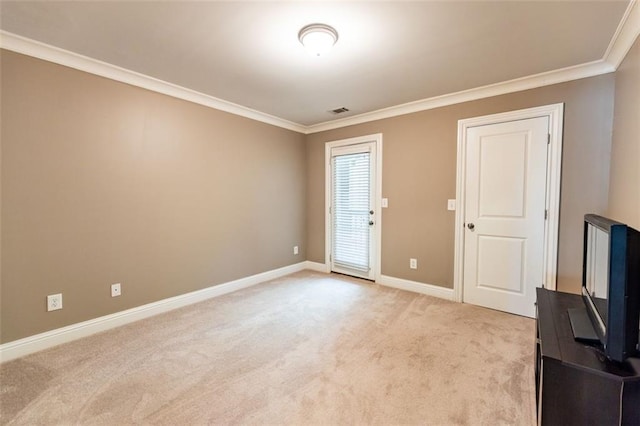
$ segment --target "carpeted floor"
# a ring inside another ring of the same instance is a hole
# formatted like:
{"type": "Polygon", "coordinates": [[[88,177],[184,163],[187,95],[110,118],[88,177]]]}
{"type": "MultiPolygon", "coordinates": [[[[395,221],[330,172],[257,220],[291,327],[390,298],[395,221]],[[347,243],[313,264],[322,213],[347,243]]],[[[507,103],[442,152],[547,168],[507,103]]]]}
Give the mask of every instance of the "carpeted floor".
{"type": "Polygon", "coordinates": [[[535,423],[533,366],[534,362],[534,320],[384,287],[338,275],[327,275],[305,271],[44,351],[0,366],[0,424],[92,424],[112,425],[135,424],[328,424],[531,425],[535,423]]]}

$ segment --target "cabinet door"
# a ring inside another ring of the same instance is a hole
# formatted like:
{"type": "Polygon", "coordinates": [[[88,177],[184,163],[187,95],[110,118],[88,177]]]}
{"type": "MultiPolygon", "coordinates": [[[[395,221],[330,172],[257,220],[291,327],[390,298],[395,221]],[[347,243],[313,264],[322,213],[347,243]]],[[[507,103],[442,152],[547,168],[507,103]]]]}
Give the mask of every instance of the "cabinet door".
{"type": "Polygon", "coordinates": [[[543,359],[542,363],[541,382],[542,390],[541,397],[542,405],[540,410],[538,422],[543,425],[581,425],[615,426],[619,425],[620,405],[620,396],[622,381],[604,377],[594,372],[578,369],[553,359],[543,359]]]}

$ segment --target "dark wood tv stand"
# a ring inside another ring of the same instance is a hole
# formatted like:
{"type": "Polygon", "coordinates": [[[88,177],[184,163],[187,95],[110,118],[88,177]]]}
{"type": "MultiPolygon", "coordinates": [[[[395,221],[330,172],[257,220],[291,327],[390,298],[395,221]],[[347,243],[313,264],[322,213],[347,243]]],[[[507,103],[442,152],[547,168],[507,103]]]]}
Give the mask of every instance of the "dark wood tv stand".
{"type": "Polygon", "coordinates": [[[583,299],[577,295],[551,291],[540,288],[537,290],[536,329],[536,387],[537,421],[541,425],[640,425],[640,358],[629,358],[623,365],[609,361],[602,355],[601,348],[587,345],[574,340],[567,312],[568,308],[577,308],[583,306],[583,299]]]}

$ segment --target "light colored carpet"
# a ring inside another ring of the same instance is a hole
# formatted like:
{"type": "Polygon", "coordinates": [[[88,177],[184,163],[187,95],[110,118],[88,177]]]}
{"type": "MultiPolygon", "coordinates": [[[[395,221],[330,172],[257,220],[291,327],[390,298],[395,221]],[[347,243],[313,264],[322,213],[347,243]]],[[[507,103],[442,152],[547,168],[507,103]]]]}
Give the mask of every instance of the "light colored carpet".
{"type": "Polygon", "coordinates": [[[534,362],[534,320],[384,287],[351,278],[306,271],[44,351],[0,366],[0,423],[5,424],[338,424],[531,425],[535,423],[533,366],[534,362]]]}

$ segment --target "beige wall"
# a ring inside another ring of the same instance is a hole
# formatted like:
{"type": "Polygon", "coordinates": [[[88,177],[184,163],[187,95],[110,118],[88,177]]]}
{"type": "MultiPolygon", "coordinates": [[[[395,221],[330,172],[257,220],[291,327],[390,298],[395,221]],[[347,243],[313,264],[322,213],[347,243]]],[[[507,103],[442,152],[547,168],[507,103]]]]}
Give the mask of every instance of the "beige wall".
{"type": "MultiPolygon", "coordinates": [[[[614,74],[601,76],[422,112],[311,135],[303,135],[2,50],[1,181],[0,343],[305,260],[324,262],[324,142],[373,133],[384,134],[383,196],[390,199],[390,207],[383,210],[382,274],[448,287],[453,284],[454,214],[446,210],[446,199],[455,197],[457,120],[471,117],[561,102],[565,102],[565,115],[558,289],[576,292],[580,282],[582,215],[587,212],[605,213],[607,209],[614,94],[614,74]],[[64,295],[64,310],[46,313],[45,296],[59,291],[64,295]],[[124,294],[118,298],[109,297],[109,285],[121,281],[124,294]],[[408,257],[418,257],[420,269],[408,269],[408,257]],[[292,256],[292,245],[301,247],[300,256],[292,256]]],[[[633,114],[638,111],[638,43],[617,74],[616,111],[611,179],[610,212],[638,225],[638,123],[633,114]],[[635,188],[627,177],[635,172],[635,188]]]]}
{"type": "Polygon", "coordinates": [[[306,168],[304,136],[300,134],[10,52],[2,51],[1,171],[2,209],[1,342],[6,342],[34,334],[305,260],[306,234],[305,212],[306,168]],[[54,293],[63,293],[64,310],[46,313],[45,297],[54,293]],[[110,284],[122,282],[122,297],[110,298],[110,284]],[[291,254],[294,244],[302,248],[299,256],[291,254]]]}
{"type": "Polygon", "coordinates": [[[608,215],[612,218],[630,225],[640,231],[640,38],[635,43],[616,73],[614,120],[612,144],[609,207],[608,215]]]}
{"type": "Polygon", "coordinates": [[[307,186],[308,260],[324,263],[324,144],[329,141],[375,133],[383,133],[383,197],[389,198],[389,208],[383,210],[382,251],[382,274],[451,288],[453,284],[454,213],[446,210],[447,198],[455,198],[456,168],[457,120],[466,118],[556,103],[565,102],[563,161],[558,277],[558,290],[573,292],[579,291],[581,273],[582,219],[586,212],[604,213],[607,207],[614,82],[613,74],[601,76],[455,105],[310,135],[307,139],[307,186]],[[409,270],[409,257],[417,257],[419,270],[409,270]]]}

